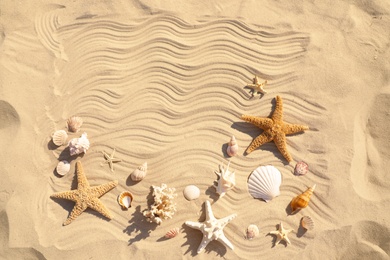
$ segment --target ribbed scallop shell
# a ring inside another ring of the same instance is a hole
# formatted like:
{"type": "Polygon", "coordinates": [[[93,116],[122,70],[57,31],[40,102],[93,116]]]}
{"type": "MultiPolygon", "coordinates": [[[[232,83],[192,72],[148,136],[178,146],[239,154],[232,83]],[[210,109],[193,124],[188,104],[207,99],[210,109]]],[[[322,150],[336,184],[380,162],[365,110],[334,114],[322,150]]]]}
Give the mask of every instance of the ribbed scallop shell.
{"type": "Polygon", "coordinates": [[[294,170],[294,174],[300,176],[298,175],[303,175],[307,174],[308,170],[308,164],[302,161],[301,161],[297,163],[294,170]]]}
{"type": "Polygon", "coordinates": [[[68,135],[65,130],[58,130],[54,132],[52,136],[52,140],[55,145],[60,146],[65,144],[67,140],[68,136],[68,135]]]}
{"type": "Polygon", "coordinates": [[[67,120],[67,128],[69,132],[74,132],[74,133],[79,131],[81,126],[83,123],[83,121],[81,117],[73,116],[67,120]]]}
{"type": "Polygon", "coordinates": [[[131,204],[133,200],[133,196],[131,192],[127,191],[123,191],[118,197],[118,202],[121,207],[126,210],[127,209],[131,207],[131,204]]]}
{"type": "Polygon", "coordinates": [[[237,156],[238,150],[238,146],[235,136],[232,136],[230,142],[228,144],[227,150],[227,154],[231,157],[235,156],[236,154],[237,156]]]}
{"type": "Polygon", "coordinates": [[[255,169],[250,176],[248,180],[248,191],[254,198],[258,198],[262,199],[267,202],[280,195],[280,187],[282,179],[281,174],[279,170],[273,166],[269,165],[265,166],[261,166],[255,169]]]}
{"type": "Polygon", "coordinates": [[[200,190],[197,186],[193,185],[187,185],[183,191],[183,193],[184,197],[188,200],[194,200],[198,198],[199,198],[200,194],[200,190]]]}
{"type": "Polygon", "coordinates": [[[308,230],[313,230],[314,228],[314,222],[311,217],[307,216],[303,216],[305,217],[302,217],[301,222],[302,227],[308,230]]]}
{"type": "Polygon", "coordinates": [[[307,207],[310,200],[311,196],[313,193],[316,186],[317,185],[313,185],[313,187],[308,188],[306,191],[292,199],[291,203],[290,204],[292,212],[294,212],[297,210],[307,207]]]}
{"type": "Polygon", "coordinates": [[[64,160],[65,161],[60,161],[57,166],[56,168],[56,172],[60,175],[63,176],[67,174],[70,170],[70,163],[64,160]]]}
{"type": "Polygon", "coordinates": [[[246,230],[246,239],[251,240],[257,236],[259,235],[259,229],[256,225],[252,224],[248,226],[246,230]]]}
{"type": "Polygon", "coordinates": [[[71,156],[83,153],[86,153],[90,146],[90,143],[87,137],[87,133],[83,133],[80,138],[73,138],[69,143],[69,148],[70,154],[71,156]]]}
{"type": "Polygon", "coordinates": [[[169,231],[165,234],[165,238],[169,238],[170,239],[176,237],[179,233],[179,228],[175,227],[177,228],[174,228],[169,231]]]}
{"type": "Polygon", "coordinates": [[[144,179],[146,175],[147,171],[147,162],[144,162],[144,163],[132,172],[130,176],[133,181],[140,181],[144,179]]]}

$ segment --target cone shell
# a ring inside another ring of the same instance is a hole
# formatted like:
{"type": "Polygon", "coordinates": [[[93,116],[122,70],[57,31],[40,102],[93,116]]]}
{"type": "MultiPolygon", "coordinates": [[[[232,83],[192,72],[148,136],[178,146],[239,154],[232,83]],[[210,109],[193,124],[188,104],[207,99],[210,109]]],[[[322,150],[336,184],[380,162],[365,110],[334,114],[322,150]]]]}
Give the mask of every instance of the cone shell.
{"type": "Polygon", "coordinates": [[[65,144],[67,140],[68,136],[68,135],[65,130],[58,130],[54,132],[52,136],[52,140],[55,145],[60,146],[65,144]]]}
{"type": "Polygon", "coordinates": [[[303,216],[305,217],[302,217],[301,222],[302,227],[308,230],[313,230],[314,228],[314,222],[311,217],[307,216],[303,216]]]}
{"type": "Polygon", "coordinates": [[[70,170],[70,163],[64,160],[65,161],[60,161],[57,166],[56,168],[56,172],[60,175],[63,176],[67,174],[70,170]]]}
{"type": "Polygon", "coordinates": [[[83,123],[83,121],[81,117],[73,116],[67,120],[67,128],[69,132],[71,132],[75,133],[79,131],[81,126],[83,123]]]}
{"type": "Polygon", "coordinates": [[[227,150],[227,154],[231,157],[235,156],[236,154],[237,156],[238,150],[238,144],[237,144],[235,136],[232,136],[230,142],[228,144],[227,150]]]}
{"type": "Polygon", "coordinates": [[[248,226],[246,230],[246,239],[251,240],[257,236],[259,235],[259,229],[256,225],[252,224],[248,226]]]}
{"type": "Polygon", "coordinates": [[[282,179],[281,174],[279,170],[273,166],[268,165],[266,166],[261,166],[255,169],[250,176],[248,180],[248,190],[251,195],[255,198],[263,199],[266,203],[267,202],[280,195],[280,187],[282,179]]]}
{"type": "Polygon", "coordinates": [[[306,191],[292,199],[291,203],[290,204],[292,212],[294,212],[297,210],[307,207],[310,200],[311,195],[312,195],[316,185],[313,185],[313,187],[307,189],[306,191]]]}
{"type": "Polygon", "coordinates": [[[194,200],[198,198],[199,198],[200,194],[200,190],[197,186],[193,185],[187,185],[183,191],[183,194],[186,199],[190,201],[190,200],[194,200]]]}
{"type": "Polygon", "coordinates": [[[179,233],[179,227],[178,229],[177,227],[172,229],[166,233],[165,238],[169,238],[170,239],[176,237],[179,233]]]}
{"type": "Polygon", "coordinates": [[[302,161],[301,161],[297,163],[294,170],[294,174],[300,176],[298,175],[303,175],[307,174],[308,170],[308,164],[302,161]]]}
{"type": "Polygon", "coordinates": [[[122,209],[126,210],[131,207],[131,204],[133,200],[133,196],[131,192],[127,191],[123,191],[118,197],[118,202],[122,209]]]}
{"type": "Polygon", "coordinates": [[[130,176],[133,181],[140,181],[144,179],[146,175],[147,171],[147,162],[144,163],[136,169],[133,172],[130,176]]]}

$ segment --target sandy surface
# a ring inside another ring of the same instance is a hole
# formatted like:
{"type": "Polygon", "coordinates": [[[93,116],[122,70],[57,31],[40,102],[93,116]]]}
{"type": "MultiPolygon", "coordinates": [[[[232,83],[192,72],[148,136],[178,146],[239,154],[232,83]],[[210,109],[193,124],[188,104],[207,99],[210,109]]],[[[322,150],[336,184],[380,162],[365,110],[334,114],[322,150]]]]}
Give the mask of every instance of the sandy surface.
{"type": "Polygon", "coordinates": [[[31,1],[27,3],[5,0],[0,2],[0,145],[0,259],[161,259],[161,251],[166,259],[318,259],[388,259],[390,250],[390,155],[390,70],[389,61],[390,3],[386,1],[313,1],[295,5],[287,1],[190,1],[183,3],[174,1],[31,1]],[[268,117],[273,109],[276,94],[284,100],[284,118],[286,122],[309,125],[309,131],[287,137],[287,146],[295,162],[288,164],[272,143],[268,143],[246,156],[243,151],[262,130],[240,120],[242,114],[268,117]],[[119,185],[100,199],[115,217],[110,221],[90,209],[68,226],[61,226],[74,206],[71,201],[50,199],[51,194],[76,188],[75,163],[81,161],[91,186],[118,179],[119,185]],[[86,154],[73,160],[70,173],[60,179],[54,170],[65,148],[51,145],[51,132],[65,128],[66,119],[74,114],[84,118],[82,132],[87,132],[92,145],[86,154]],[[205,200],[210,200],[216,218],[221,218],[234,213],[239,215],[224,228],[225,234],[235,247],[234,252],[215,240],[210,243],[203,254],[195,255],[202,236],[200,232],[184,225],[185,221],[203,221],[205,200]],[[278,168],[283,176],[280,196],[268,203],[251,197],[247,187],[247,178],[256,167],[270,164],[278,168]],[[151,199],[151,186],[166,183],[177,190],[177,213],[159,226],[148,223],[142,215],[151,199]],[[230,168],[236,172],[236,187],[220,199],[212,187],[219,164],[227,164],[226,144],[234,134],[240,147],[239,154],[231,159],[230,168]],[[308,207],[293,215],[288,215],[288,206],[292,198],[315,183],[317,187],[308,207]],[[268,81],[267,94],[253,97],[245,85],[251,81],[255,73],[268,81]],[[289,236],[292,245],[275,244],[276,237],[267,233],[276,229],[280,221],[293,231],[289,236]],[[116,202],[117,194],[129,189],[135,196],[132,208],[124,212],[116,202]],[[130,173],[144,161],[148,161],[148,173],[143,181],[134,184],[129,177],[130,173]],[[197,185],[201,191],[200,199],[188,202],[181,193],[188,184],[197,185]],[[114,174],[104,162],[102,150],[110,154],[113,148],[122,162],[115,164],[114,174]],[[294,164],[301,160],[307,161],[310,171],[307,175],[298,177],[293,174],[294,164]],[[304,232],[298,222],[306,214],[315,220],[315,230],[304,232]],[[246,226],[257,224],[261,234],[250,242],[244,238],[246,226]],[[180,226],[180,234],[172,240],[164,239],[165,232],[180,226]]]}

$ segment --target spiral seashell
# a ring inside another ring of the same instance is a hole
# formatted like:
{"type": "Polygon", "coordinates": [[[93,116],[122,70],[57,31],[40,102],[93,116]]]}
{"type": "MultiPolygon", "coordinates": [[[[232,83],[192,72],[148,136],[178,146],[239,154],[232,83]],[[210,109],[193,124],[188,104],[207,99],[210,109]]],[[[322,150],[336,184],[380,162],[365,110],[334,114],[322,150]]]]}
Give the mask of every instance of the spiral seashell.
{"type": "Polygon", "coordinates": [[[73,116],[67,120],[67,128],[69,132],[71,132],[75,133],[79,131],[81,126],[83,123],[83,121],[81,117],[73,116]]]}
{"type": "Polygon", "coordinates": [[[131,192],[127,191],[124,191],[119,195],[117,200],[118,200],[119,205],[123,208],[122,209],[126,210],[131,207],[131,204],[133,200],[133,196],[131,192]]]}
{"type": "Polygon", "coordinates": [[[70,163],[64,160],[65,161],[60,161],[57,166],[56,168],[56,172],[60,175],[63,176],[67,174],[70,170],[70,163]]]}
{"type": "Polygon", "coordinates": [[[147,171],[147,162],[144,162],[144,163],[132,172],[130,176],[133,181],[139,181],[143,180],[146,175],[147,171]]]}
{"type": "Polygon", "coordinates": [[[78,154],[85,153],[89,149],[90,143],[87,137],[87,134],[85,133],[84,132],[80,138],[74,138],[70,141],[68,146],[69,146],[70,155],[73,156],[78,154]]]}
{"type": "Polygon", "coordinates": [[[165,238],[169,238],[170,239],[176,237],[179,233],[179,228],[175,227],[177,228],[174,228],[169,231],[165,234],[165,238]]]}
{"type": "Polygon", "coordinates": [[[308,170],[308,164],[302,161],[301,161],[297,163],[294,170],[294,175],[303,175],[307,174],[308,170]]]}
{"type": "Polygon", "coordinates": [[[314,228],[314,222],[311,217],[307,216],[303,216],[305,217],[302,217],[301,222],[302,227],[308,230],[313,230],[314,228]]]}
{"type": "Polygon", "coordinates": [[[257,236],[259,235],[259,229],[256,225],[252,224],[248,226],[246,230],[246,239],[251,240],[257,236]]]}
{"type": "Polygon", "coordinates": [[[58,130],[54,132],[52,136],[52,140],[55,145],[60,146],[65,144],[67,140],[68,136],[68,135],[65,130],[58,130]]]}
{"type": "Polygon", "coordinates": [[[200,190],[197,186],[193,185],[187,185],[183,191],[183,194],[186,199],[190,201],[190,200],[194,200],[198,198],[199,198],[200,194],[200,190]]]}
{"type": "Polygon", "coordinates": [[[232,136],[230,142],[228,144],[227,150],[227,154],[231,157],[235,156],[236,154],[237,156],[238,150],[238,146],[235,136],[232,136]]]}
{"type": "Polygon", "coordinates": [[[293,212],[294,212],[303,208],[305,208],[307,207],[310,200],[311,195],[312,195],[316,185],[313,185],[313,187],[307,189],[306,191],[292,199],[291,203],[290,204],[292,211],[293,212]]]}
{"type": "Polygon", "coordinates": [[[215,188],[217,193],[219,194],[220,198],[224,196],[226,192],[234,188],[235,184],[235,172],[233,172],[229,171],[230,159],[226,169],[226,171],[222,165],[219,166],[219,172],[215,171],[215,173],[218,177],[218,179],[214,185],[213,185],[215,188]]]}
{"type": "Polygon", "coordinates": [[[248,190],[251,195],[255,198],[263,199],[266,203],[267,202],[280,195],[280,186],[282,181],[282,177],[280,171],[272,165],[268,165],[266,166],[261,166],[255,169],[252,173],[248,179],[248,190]]]}

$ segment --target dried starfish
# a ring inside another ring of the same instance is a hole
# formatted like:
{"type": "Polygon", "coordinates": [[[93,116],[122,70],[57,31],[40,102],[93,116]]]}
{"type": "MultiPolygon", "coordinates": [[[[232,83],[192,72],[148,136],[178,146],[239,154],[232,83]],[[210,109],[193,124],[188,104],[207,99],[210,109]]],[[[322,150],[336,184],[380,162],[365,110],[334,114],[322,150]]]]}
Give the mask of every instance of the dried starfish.
{"type": "Polygon", "coordinates": [[[69,216],[63,224],[64,226],[69,224],[88,208],[88,207],[100,213],[104,216],[110,219],[113,217],[106,207],[102,203],[99,198],[112,189],[118,185],[118,181],[112,181],[108,183],[98,186],[90,187],[89,183],[84,173],[83,168],[79,160],[76,164],[76,169],[77,179],[78,185],[76,190],[74,190],[56,193],[50,196],[52,198],[57,198],[69,200],[74,201],[75,205],[72,211],[69,216]]]}
{"type": "Polygon", "coordinates": [[[225,236],[223,232],[223,228],[232,220],[237,216],[237,214],[233,214],[224,218],[220,219],[216,219],[213,214],[210,203],[211,202],[207,201],[205,203],[206,220],[202,223],[198,222],[186,221],[185,224],[190,227],[199,230],[203,233],[203,238],[201,243],[198,248],[197,253],[201,253],[210,242],[214,240],[217,240],[224,244],[228,247],[233,250],[234,246],[231,243],[225,236]]]}
{"type": "Polygon", "coordinates": [[[114,163],[121,162],[121,159],[114,158],[115,151],[115,147],[111,155],[108,155],[106,152],[102,151],[103,154],[106,161],[104,162],[107,163],[108,163],[112,173],[113,171],[114,173],[114,163]]]}
{"type": "Polygon", "coordinates": [[[255,75],[255,78],[253,80],[253,84],[247,84],[247,87],[251,88],[253,91],[253,95],[256,91],[257,94],[259,92],[263,94],[268,93],[264,90],[264,86],[267,84],[267,80],[266,80],[262,83],[260,83],[259,77],[255,75]]]}
{"type": "Polygon", "coordinates": [[[278,244],[283,240],[287,242],[287,244],[292,244],[287,236],[293,230],[287,230],[283,228],[282,222],[280,222],[279,227],[277,231],[272,231],[268,233],[274,235],[278,236],[277,237],[275,244],[278,244]]]}
{"type": "Polygon", "coordinates": [[[259,136],[255,138],[245,152],[248,154],[262,145],[273,140],[278,149],[287,161],[290,162],[293,160],[290,154],[287,150],[286,139],[286,135],[297,133],[309,129],[308,126],[295,124],[290,124],[283,121],[283,112],[282,99],[280,96],[276,96],[276,104],[275,109],[272,114],[270,118],[266,118],[244,115],[240,118],[264,130],[259,136]]]}

